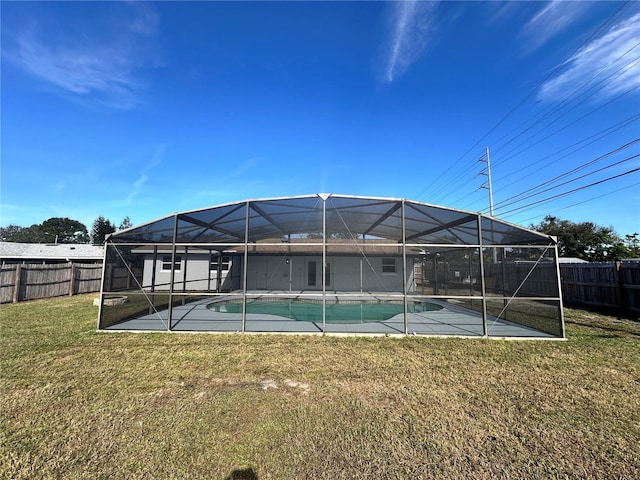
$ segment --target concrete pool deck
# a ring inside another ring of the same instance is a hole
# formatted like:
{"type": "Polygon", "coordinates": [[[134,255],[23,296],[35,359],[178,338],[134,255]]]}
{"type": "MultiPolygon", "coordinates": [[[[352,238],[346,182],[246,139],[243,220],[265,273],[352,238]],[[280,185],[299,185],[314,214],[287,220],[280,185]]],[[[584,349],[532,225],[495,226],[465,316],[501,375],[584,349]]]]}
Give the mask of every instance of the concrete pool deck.
{"type": "MultiPolygon", "coordinates": [[[[408,335],[482,337],[483,325],[481,313],[444,301],[429,299],[428,302],[441,306],[439,310],[407,314],[408,335]]],[[[208,298],[173,307],[171,332],[222,332],[233,333],[242,331],[242,313],[214,312],[206,306],[222,299],[208,298]]],[[[322,321],[299,321],[284,316],[247,313],[245,327],[245,333],[270,333],[323,334],[322,321]]],[[[329,334],[364,335],[404,335],[404,316],[400,313],[387,320],[352,323],[326,323],[324,333],[329,334]]],[[[489,337],[558,339],[551,334],[495,317],[489,317],[487,324],[489,337]]],[[[168,331],[168,311],[164,309],[154,313],[123,321],[106,328],[107,331],[168,331]]],[[[251,297],[255,301],[261,297],[251,297]]]]}

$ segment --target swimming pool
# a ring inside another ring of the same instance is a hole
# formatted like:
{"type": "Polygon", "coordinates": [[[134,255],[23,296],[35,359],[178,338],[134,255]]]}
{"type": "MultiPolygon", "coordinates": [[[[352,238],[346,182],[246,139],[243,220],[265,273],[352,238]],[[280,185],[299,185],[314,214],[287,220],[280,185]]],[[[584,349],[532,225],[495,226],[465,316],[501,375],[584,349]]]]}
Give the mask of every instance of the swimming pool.
{"type": "MultiPolygon", "coordinates": [[[[326,303],[326,323],[350,323],[381,322],[404,313],[404,306],[402,302],[356,302],[352,303],[326,303]]],[[[246,302],[246,314],[258,314],[278,316],[284,317],[299,321],[322,322],[322,302],[286,301],[271,301],[257,300],[246,302]]],[[[242,301],[222,301],[209,304],[207,308],[214,312],[242,314],[242,301]]],[[[440,310],[444,307],[431,303],[424,302],[420,303],[409,303],[407,307],[408,313],[416,313],[440,310]]]]}

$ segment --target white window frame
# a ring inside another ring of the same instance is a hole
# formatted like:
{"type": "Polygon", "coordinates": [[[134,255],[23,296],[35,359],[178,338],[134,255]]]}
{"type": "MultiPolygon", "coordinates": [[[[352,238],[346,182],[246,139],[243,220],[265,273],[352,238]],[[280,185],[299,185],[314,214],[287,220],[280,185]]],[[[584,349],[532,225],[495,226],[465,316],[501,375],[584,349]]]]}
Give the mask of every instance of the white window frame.
{"type": "MultiPolygon", "coordinates": [[[[171,272],[171,255],[163,255],[161,261],[161,272],[171,272]]],[[[177,255],[176,254],[174,264],[174,269],[177,273],[181,271],[181,256],[177,255]]]]}
{"type": "Polygon", "coordinates": [[[221,265],[221,271],[229,271],[230,267],[231,259],[229,255],[215,255],[211,258],[209,271],[217,271],[218,267],[218,261],[221,265]]]}
{"type": "Polygon", "coordinates": [[[396,275],[397,273],[396,257],[384,257],[381,259],[382,269],[382,274],[385,275],[396,275]],[[394,268],[391,272],[390,267],[394,268]]]}

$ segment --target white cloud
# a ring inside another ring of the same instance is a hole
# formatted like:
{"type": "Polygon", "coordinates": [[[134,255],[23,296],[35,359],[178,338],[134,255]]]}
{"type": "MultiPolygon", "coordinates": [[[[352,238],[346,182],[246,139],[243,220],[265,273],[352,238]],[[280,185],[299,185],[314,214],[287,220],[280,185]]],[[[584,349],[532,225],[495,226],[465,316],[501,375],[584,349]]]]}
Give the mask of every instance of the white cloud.
{"type": "Polygon", "coordinates": [[[144,168],[134,183],[131,191],[125,200],[125,204],[130,204],[142,191],[149,178],[149,171],[151,170],[161,163],[164,156],[165,149],[165,145],[158,145],[151,160],[144,168]]]}
{"type": "Polygon", "coordinates": [[[509,22],[523,10],[520,2],[506,1],[508,2],[489,2],[485,5],[483,5],[483,9],[487,14],[487,22],[490,24],[494,23],[509,22]]]}
{"type": "Polygon", "coordinates": [[[560,74],[542,85],[538,96],[539,100],[553,100],[558,99],[573,91],[585,82],[592,78],[595,83],[607,77],[605,88],[601,90],[601,96],[612,96],[634,88],[640,87],[640,63],[637,58],[640,53],[640,13],[612,27],[606,34],[584,46],[566,62],[566,69],[560,74]]]}
{"type": "Polygon", "coordinates": [[[533,50],[537,49],[563,31],[571,24],[578,20],[591,7],[590,2],[577,2],[562,0],[555,0],[548,3],[531,18],[524,27],[523,33],[528,39],[528,49],[533,50]]]}
{"type": "Polygon", "coordinates": [[[385,47],[385,54],[383,78],[384,83],[391,83],[404,73],[415,62],[428,46],[433,25],[432,18],[432,12],[436,3],[412,0],[397,2],[393,5],[391,31],[385,47]]]}
{"type": "Polygon", "coordinates": [[[134,15],[130,18],[129,27],[131,31],[137,33],[149,36],[155,35],[158,31],[159,27],[159,16],[157,12],[149,3],[143,2],[137,2],[129,5],[134,11],[134,15]]]}
{"type": "Polygon", "coordinates": [[[98,49],[92,49],[80,45],[70,46],[52,46],[42,41],[32,34],[27,34],[18,39],[19,50],[14,58],[27,72],[67,92],[81,97],[88,95],[96,96],[104,103],[115,108],[128,108],[136,104],[136,91],[140,86],[132,74],[131,60],[127,51],[117,47],[98,49]]]}
{"type": "MultiPolygon", "coordinates": [[[[76,100],[102,105],[117,109],[128,109],[138,104],[143,83],[137,76],[138,68],[147,63],[144,39],[153,35],[157,30],[158,21],[155,11],[144,5],[126,10],[124,22],[129,28],[121,29],[122,23],[117,22],[105,31],[95,26],[95,32],[67,30],[63,20],[57,21],[50,19],[46,22],[33,19],[32,24],[16,34],[10,46],[3,49],[3,56],[33,76],[57,88],[58,93],[76,100]],[[58,35],[53,33],[56,29],[66,33],[58,35]]],[[[85,25],[88,30],[93,25],[85,25]]]]}
{"type": "Polygon", "coordinates": [[[262,159],[261,157],[253,157],[248,159],[239,166],[235,171],[231,172],[223,177],[222,176],[222,181],[226,181],[243,176],[247,172],[255,168],[262,159]]]}
{"type": "Polygon", "coordinates": [[[211,203],[217,199],[221,201],[229,201],[235,199],[242,198],[241,191],[250,192],[248,198],[253,198],[257,192],[263,189],[265,176],[261,174],[259,175],[253,175],[247,174],[258,167],[259,163],[263,161],[263,157],[257,156],[247,159],[234,170],[224,175],[218,177],[215,182],[217,185],[215,189],[203,189],[193,193],[191,191],[188,197],[182,204],[195,208],[197,206],[192,203],[194,199],[201,200],[211,203]]]}

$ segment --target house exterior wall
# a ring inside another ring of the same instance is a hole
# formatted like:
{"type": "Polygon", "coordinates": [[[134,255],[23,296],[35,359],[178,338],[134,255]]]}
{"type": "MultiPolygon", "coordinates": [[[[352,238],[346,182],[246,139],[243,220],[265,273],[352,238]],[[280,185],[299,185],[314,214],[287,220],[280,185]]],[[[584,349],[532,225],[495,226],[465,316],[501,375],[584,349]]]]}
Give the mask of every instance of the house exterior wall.
{"type": "MultiPolygon", "coordinates": [[[[248,257],[247,290],[265,290],[300,291],[305,290],[322,291],[322,255],[294,256],[277,256],[261,255],[248,257]],[[315,277],[310,264],[315,261],[315,277]]],[[[361,257],[326,256],[329,267],[329,281],[326,290],[350,292],[368,291],[403,292],[402,257],[361,257]],[[383,272],[383,258],[394,259],[395,272],[383,272]]],[[[185,258],[184,254],[177,254],[179,265],[174,278],[174,291],[217,291],[217,270],[209,271],[209,254],[191,253],[185,258]],[[185,260],[186,262],[186,286],[185,282],[185,260]]],[[[220,291],[230,291],[240,289],[242,284],[242,256],[231,256],[228,271],[222,271],[220,291]]],[[[163,268],[163,258],[168,254],[158,254],[155,267],[155,291],[168,291],[171,279],[171,271],[163,268]]],[[[153,255],[146,255],[144,263],[144,287],[151,289],[153,274],[153,255]]],[[[411,291],[413,284],[413,262],[408,260],[408,284],[411,291]]]]}
{"type": "MultiPolygon", "coordinates": [[[[174,278],[174,292],[187,291],[218,291],[217,270],[210,270],[210,256],[206,253],[189,253],[186,257],[183,252],[175,255],[180,260],[175,262],[177,267],[174,278]]],[[[229,263],[229,269],[221,271],[220,286],[219,290],[223,292],[239,288],[241,275],[240,262],[231,257],[229,263]]],[[[158,254],[155,266],[155,291],[168,291],[171,280],[171,270],[162,267],[167,264],[162,259],[169,254],[158,254]]],[[[154,256],[147,254],[144,261],[143,286],[147,289],[151,289],[153,276],[154,262],[154,256]]]]}
{"type": "MultiPolygon", "coordinates": [[[[326,260],[329,266],[329,282],[326,287],[327,290],[348,292],[374,291],[403,292],[402,263],[402,257],[369,257],[365,258],[327,255],[326,260]],[[383,258],[393,258],[395,262],[395,273],[383,272],[383,258]]],[[[296,256],[287,257],[279,256],[253,256],[248,258],[247,289],[252,290],[268,289],[289,291],[313,290],[322,291],[322,256],[296,256]],[[315,262],[315,277],[311,266],[310,262],[315,262]]],[[[408,285],[413,285],[413,262],[408,261],[408,285]]]]}

